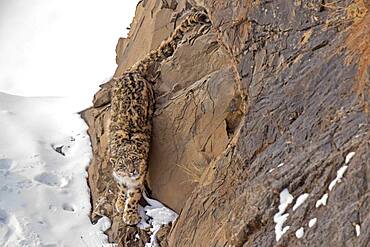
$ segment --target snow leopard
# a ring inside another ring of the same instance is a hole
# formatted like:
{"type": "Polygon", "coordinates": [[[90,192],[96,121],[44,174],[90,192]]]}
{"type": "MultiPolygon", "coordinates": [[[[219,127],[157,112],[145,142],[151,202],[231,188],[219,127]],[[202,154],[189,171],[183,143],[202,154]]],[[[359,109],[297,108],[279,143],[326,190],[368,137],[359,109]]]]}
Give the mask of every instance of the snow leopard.
{"type": "Polygon", "coordinates": [[[118,186],[118,192],[115,207],[118,213],[122,215],[123,222],[128,225],[136,225],[141,219],[138,210],[138,205],[142,195],[148,167],[148,161],[152,129],[152,121],[155,104],[155,98],[153,90],[153,82],[148,75],[152,66],[172,56],[179,44],[183,41],[184,35],[195,27],[199,27],[197,34],[205,30],[210,28],[210,21],[205,10],[192,9],[190,13],[158,48],[150,52],[142,59],[134,65],[121,76],[113,79],[113,83],[111,105],[111,119],[109,127],[109,160],[113,170],[113,176],[118,186]]]}

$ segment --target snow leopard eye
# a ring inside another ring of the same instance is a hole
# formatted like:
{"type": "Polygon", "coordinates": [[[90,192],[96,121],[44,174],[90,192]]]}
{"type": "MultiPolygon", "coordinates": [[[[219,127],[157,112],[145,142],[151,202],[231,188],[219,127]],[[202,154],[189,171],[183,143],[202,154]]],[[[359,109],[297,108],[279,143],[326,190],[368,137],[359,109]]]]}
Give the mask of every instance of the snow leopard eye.
{"type": "Polygon", "coordinates": [[[139,172],[136,170],[131,170],[133,171],[129,172],[129,175],[133,177],[135,177],[139,175],[139,172]]]}
{"type": "Polygon", "coordinates": [[[135,156],[132,160],[134,165],[138,165],[140,163],[140,159],[139,159],[136,157],[135,156]]]}

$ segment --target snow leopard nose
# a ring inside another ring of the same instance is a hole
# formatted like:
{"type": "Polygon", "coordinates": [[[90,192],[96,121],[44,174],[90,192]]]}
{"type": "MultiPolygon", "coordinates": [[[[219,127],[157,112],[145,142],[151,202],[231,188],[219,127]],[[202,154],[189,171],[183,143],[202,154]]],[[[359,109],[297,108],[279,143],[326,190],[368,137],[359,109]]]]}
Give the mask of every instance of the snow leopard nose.
{"type": "Polygon", "coordinates": [[[133,166],[130,166],[126,167],[127,174],[130,176],[135,176],[139,175],[139,174],[138,170],[134,167],[133,166]]]}
{"type": "Polygon", "coordinates": [[[135,177],[139,176],[139,172],[135,170],[131,171],[129,173],[130,178],[131,177],[135,177]]]}

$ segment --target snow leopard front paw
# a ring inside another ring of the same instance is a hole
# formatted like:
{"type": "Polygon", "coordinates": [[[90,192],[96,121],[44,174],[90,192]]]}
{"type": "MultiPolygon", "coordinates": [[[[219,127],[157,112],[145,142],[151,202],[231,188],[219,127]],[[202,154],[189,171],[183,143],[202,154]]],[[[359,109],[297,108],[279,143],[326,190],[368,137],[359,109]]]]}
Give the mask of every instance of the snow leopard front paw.
{"type": "Polygon", "coordinates": [[[122,213],[124,212],[125,204],[125,197],[121,195],[120,194],[117,198],[115,205],[115,207],[118,213],[122,213]]]}
{"type": "Polygon", "coordinates": [[[123,221],[128,225],[132,225],[130,226],[138,224],[140,222],[141,218],[138,214],[138,213],[132,210],[133,211],[128,211],[123,214],[123,221]]]}

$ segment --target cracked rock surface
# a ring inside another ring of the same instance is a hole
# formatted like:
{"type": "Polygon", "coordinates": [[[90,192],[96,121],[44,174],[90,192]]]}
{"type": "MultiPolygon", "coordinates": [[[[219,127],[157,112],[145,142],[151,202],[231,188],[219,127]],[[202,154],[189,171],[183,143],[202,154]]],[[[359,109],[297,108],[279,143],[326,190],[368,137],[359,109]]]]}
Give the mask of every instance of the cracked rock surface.
{"type": "MultiPolygon", "coordinates": [[[[148,182],[153,197],[179,213],[179,217],[172,227],[165,226],[158,237],[161,246],[368,246],[370,241],[370,144],[369,140],[370,24],[370,1],[360,0],[329,1],[315,0],[273,1],[227,0],[145,0],[139,2],[128,38],[119,40],[116,51],[118,65],[115,76],[119,75],[152,49],[156,48],[182,18],[182,13],[193,5],[204,6],[207,10],[213,25],[211,32],[198,38],[193,42],[184,42],[176,51],[174,55],[159,66],[160,73],[156,80],[155,89],[157,99],[148,182]],[[289,192],[291,201],[283,206],[285,191],[289,192]],[[278,211],[282,208],[283,222],[278,223],[278,211]],[[277,242],[278,231],[284,232],[277,242]]],[[[147,233],[136,228],[122,225],[112,209],[116,190],[107,159],[107,143],[110,103],[110,81],[95,95],[93,106],[82,113],[89,126],[94,156],[88,171],[93,205],[92,219],[96,220],[101,215],[106,215],[114,221],[112,227],[107,233],[111,240],[122,246],[144,246],[148,239],[147,233]]]]}

